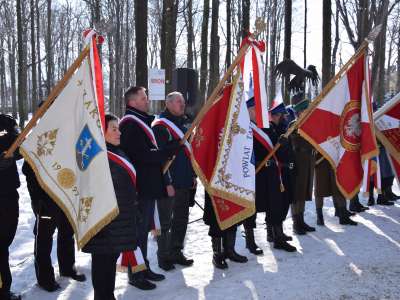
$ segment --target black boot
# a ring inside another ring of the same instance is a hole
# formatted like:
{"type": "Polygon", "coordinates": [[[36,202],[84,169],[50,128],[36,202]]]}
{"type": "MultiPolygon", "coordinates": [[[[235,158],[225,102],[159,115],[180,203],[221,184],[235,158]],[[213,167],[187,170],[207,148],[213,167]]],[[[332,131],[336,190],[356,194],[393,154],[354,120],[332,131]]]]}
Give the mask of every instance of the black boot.
{"type": "Polygon", "coordinates": [[[273,242],[274,240],[273,233],[273,229],[272,225],[268,225],[267,223],[267,241],[269,242],[273,242]]]}
{"type": "Polygon", "coordinates": [[[383,193],[379,194],[378,193],[377,204],[379,205],[390,206],[394,205],[394,202],[388,200],[386,196],[386,194],[383,190],[383,193]]]}
{"type": "Polygon", "coordinates": [[[389,187],[388,187],[386,191],[387,193],[387,195],[390,201],[395,201],[400,199],[400,196],[397,195],[393,193],[392,188],[392,186],[391,186],[389,187]]]}
{"type": "Polygon", "coordinates": [[[322,226],[326,225],[324,224],[324,220],[322,208],[316,208],[317,220],[317,225],[322,226]]]}
{"type": "Polygon", "coordinates": [[[357,225],[358,223],[350,219],[350,218],[346,211],[347,211],[345,207],[338,209],[339,219],[339,223],[342,225],[357,225]]]}
{"type": "Polygon", "coordinates": [[[261,248],[257,247],[259,246],[255,243],[254,230],[253,228],[247,228],[249,229],[245,229],[246,247],[248,250],[249,248],[249,252],[256,255],[260,255],[263,254],[263,250],[261,248]]]}
{"type": "Polygon", "coordinates": [[[306,232],[312,232],[316,231],[315,227],[309,226],[306,222],[305,224],[304,217],[304,213],[302,213],[298,216],[300,216],[300,220],[303,228],[306,232]]]}
{"type": "Polygon", "coordinates": [[[240,263],[244,263],[248,261],[247,257],[239,254],[235,251],[236,231],[237,230],[228,230],[223,238],[224,253],[225,257],[226,258],[230,259],[232,261],[240,263]]]}
{"type": "Polygon", "coordinates": [[[368,207],[364,207],[359,201],[359,199],[358,195],[355,195],[350,201],[349,210],[351,211],[358,212],[362,212],[369,209],[368,207]]]}
{"type": "Polygon", "coordinates": [[[369,206],[373,206],[375,205],[374,190],[373,182],[370,182],[369,191],[369,196],[367,205],[369,206]]]}
{"type": "Polygon", "coordinates": [[[216,268],[220,269],[224,269],[228,268],[228,265],[225,260],[225,257],[222,251],[222,238],[218,237],[212,237],[213,261],[212,259],[212,262],[213,264],[216,268]]]}
{"type": "Polygon", "coordinates": [[[294,214],[296,215],[292,215],[293,225],[293,232],[298,235],[304,235],[306,234],[306,230],[305,229],[302,225],[303,225],[301,221],[301,215],[299,214],[294,214]]]}
{"type": "Polygon", "coordinates": [[[284,237],[281,225],[275,225],[277,226],[273,226],[274,240],[274,248],[284,250],[288,252],[294,252],[297,250],[296,247],[293,246],[288,243],[287,242],[284,237]]]}
{"type": "Polygon", "coordinates": [[[0,292],[0,299],[3,300],[20,300],[22,299],[20,295],[18,295],[10,291],[8,292],[3,292],[5,293],[0,292]]]}
{"type": "Polygon", "coordinates": [[[367,205],[370,206],[374,206],[375,204],[375,200],[374,195],[370,193],[369,196],[367,205]]]}

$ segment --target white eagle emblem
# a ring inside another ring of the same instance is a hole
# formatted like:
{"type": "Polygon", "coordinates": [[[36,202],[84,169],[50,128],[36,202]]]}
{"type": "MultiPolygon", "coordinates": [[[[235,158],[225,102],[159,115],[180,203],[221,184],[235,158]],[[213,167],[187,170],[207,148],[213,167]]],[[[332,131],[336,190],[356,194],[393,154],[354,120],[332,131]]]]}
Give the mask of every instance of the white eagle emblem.
{"type": "Polygon", "coordinates": [[[348,119],[344,127],[344,128],[346,135],[346,136],[356,138],[360,136],[361,134],[360,115],[361,114],[354,114],[348,119]]]}

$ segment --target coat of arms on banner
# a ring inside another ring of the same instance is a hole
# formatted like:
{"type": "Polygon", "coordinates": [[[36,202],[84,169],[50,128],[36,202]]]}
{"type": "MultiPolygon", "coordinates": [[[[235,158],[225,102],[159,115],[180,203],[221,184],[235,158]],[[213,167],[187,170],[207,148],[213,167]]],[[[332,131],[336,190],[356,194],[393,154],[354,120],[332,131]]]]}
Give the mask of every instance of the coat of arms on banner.
{"type": "Polygon", "coordinates": [[[82,171],[86,170],[93,159],[102,149],[100,147],[97,143],[90,131],[87,125],[85,125],[80,135],[76,144],[76,158],[79,169],[82,171]]]}

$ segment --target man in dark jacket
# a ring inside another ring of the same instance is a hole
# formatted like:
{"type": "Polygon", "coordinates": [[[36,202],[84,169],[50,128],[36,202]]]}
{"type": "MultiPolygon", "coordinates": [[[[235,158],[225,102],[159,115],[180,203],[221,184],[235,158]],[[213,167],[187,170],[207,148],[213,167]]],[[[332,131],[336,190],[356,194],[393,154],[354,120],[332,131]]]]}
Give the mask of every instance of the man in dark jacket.
{"type": "MultiPolygon", "coordinates": [[[[187,146],[179,151],[169,169],[175,191],[175,197],[167,199],[162,199],[157,202],[161,226],[161,234],[158,238],[158,263],[161,268],[167,271],[173,269],[175,264],[189,266],[193,264],[193,260],[186,258],[182,252],[186,233],[189,215],[189,204],[192,191],[196,184],[195,174],[192,167],[190,159],[190,148],[187,146]]],[[[153,129],[159,146],[164,147],[172,140],[179,141],[190,126],[190,121],[185,114],[185,100],[180,92],[172,92],[166,96],[166,109],[153,124],[153,129]]]]}
{"type": "Polygon", "coordinates": [[[57,290],[61,287],[56,281],[51,259],[51,255],[54,233],[57,228],[57,256],[59,265],[60,275],[71,278],[78,281],[86,281],[85,275],[78,273],[75,267],[75,260],[74,233],[73,229],[64,213],[45,191],[41,187],[34,172],[28,163],[24,162],[22,170],[26,178],[28,190],[30,195],[32,208],[36,218],[33,232],[35,236],[35,246],[34,250],[36,278],[39,286],[48,292],[52,292],[57,290]]]}
{"type": "Polygon", "coordinates": [[[172,142],[162,148],[158,147],[154,134],[151,128],[151,124],[154,120],[154,116],[148,114],[150,102],[147,97],[145,88],[141,87],[131,87],[126,91],[124,96],[126,107],[125,116],[120,120],[121,142],[121,147],[135,167],[137,172],[137,182],[139,209],[142,217],[138,229],[138,245],[141,249],[147,265],[147,270],[129,275],[130,279],[128,283],[140,289],[148,289],[155,288],[155,285],[149,281],[160,281],[165,279],[165,275],[157,274],[151,271],[147,257],[147,240],[153,218],[156,201],[167,196],[174,196],[174,190],[169,179],[163,176],[162,169],[163,164],[178,150],[180,146],[178,142],[172,142]]]}
{"type": "Polygon", "coordinates": [[[4,158],[4,152],[12,145],[18,134],[17,123],[13,118],[7,115],[1,114],[0,117],[0,180],[1,184],[0,195],[0,299],[9,300],[22,299],[10,291],[12,280],[9,263],[9,248],[14,238],[17,228],[19,212],[19,207],[18,203],[19,197],[17,190],[20,184],[16,163],[16,159],[20,158],[19,154],[15,153],[13,158],[4,158]]]}

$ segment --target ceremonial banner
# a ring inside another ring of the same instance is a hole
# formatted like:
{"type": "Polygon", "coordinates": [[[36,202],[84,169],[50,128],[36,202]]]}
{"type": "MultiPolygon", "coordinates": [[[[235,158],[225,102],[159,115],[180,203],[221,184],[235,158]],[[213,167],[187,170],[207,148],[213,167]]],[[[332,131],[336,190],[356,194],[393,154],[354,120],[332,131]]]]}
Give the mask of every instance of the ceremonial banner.
{"type": "Polygon", "coordinates": [[[265,66],[262,57],[266,50],[266,46],[264,41],[254,41],[247,38],[244,42],[250,43],[250,50],[244,57],[241,64],[242,80],[243,78],[245,102],[254,96],[255,101],[256,123],[259,128],[269,128],[268,101],[266,88],[265,73],[265,66]]]}
{"type": "MultiPolygon", "coordinates": [[[[119,212],[108,163],[107,152],[102,128],[97,95],[102,92],[95,85],[91,71],[96,61],[90,61],[90,56],[87,56],[63,89],[20,147],[20,151],[26,160],[32,167],[41,186],[51,197],[63,211],[67,217],[75,232],[78,248],[82,248],[88,241],[113,219],[117,216],[119,212]]],[[[90,47],[95,47],[93,42],[90,47]]]]}
{"type": "Polygon", "coordinates": [[[370,91],[368,57],[365,50],[355,59],[354,63],[336,83],[299,128],[299,133],[307,140],[328,160],[335,172],[337,185],[345,197],[350,199],[359,191],[363,177],[363,161],[378,155],[373,125],[370,91]]]}
{"type": "Polygon", "coordinates": [[[400,93],[399,93],[377,111],[374,115],[375,125],[376,131],[376,135],[378,139],[384,146],[387,151],[388,156],[390,163],[391,161],[392,168],[398,180],[399,180],[400,170],[400,104],[400,93]]]}
{"type": "Polygon", "coordinates": [[[198,126],[191,143],[193,151],[193,156],[192,160],[194,168],[211,198],[218,223],[221,229],[225,229],[251,216],[255,211],[255,172],[253,156],[253,136],[247,109],[243,94],[243,86],[239,80],[240,72],[235,77],[233,85],[225,87],[221,98],[215,102],[206,114],[198,126]]]}

